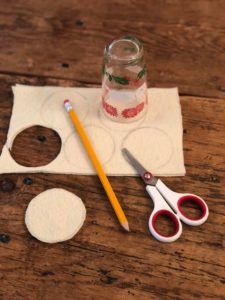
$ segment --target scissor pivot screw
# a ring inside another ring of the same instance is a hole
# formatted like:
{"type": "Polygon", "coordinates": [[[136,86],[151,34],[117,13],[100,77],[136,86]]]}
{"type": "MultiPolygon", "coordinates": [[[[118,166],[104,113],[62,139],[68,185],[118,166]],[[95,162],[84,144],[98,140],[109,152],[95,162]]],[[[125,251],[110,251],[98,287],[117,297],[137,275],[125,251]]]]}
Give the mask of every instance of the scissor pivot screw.
{"type": "Polygon", "coordinates": [[[152,176],[151,175],[149,172],[146,172],[144,175],[144,179],[146,180],[150,180],[152,176]]]}

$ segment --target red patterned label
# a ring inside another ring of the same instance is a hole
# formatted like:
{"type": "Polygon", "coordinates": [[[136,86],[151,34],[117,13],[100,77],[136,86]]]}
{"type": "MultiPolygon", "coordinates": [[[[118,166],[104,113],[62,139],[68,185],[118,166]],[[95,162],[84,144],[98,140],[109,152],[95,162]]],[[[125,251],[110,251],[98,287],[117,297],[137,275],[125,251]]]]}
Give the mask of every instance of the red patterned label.
{"type": "Polygon", "coordinates": [[[138,113],[140,113],[144,108],[144,102],[143,102],[138,105],[137,105],[136,109],[137,108],[138,113]]]}
{"type": "Polygon", "coordinates": [[[143,102],[139,104],[136,107],[125,109],[122,111],[122,116],[125,118],[132,118],[134,117],[144,109],[144,107],[145,103],[143,102]]]}
{"type": "Polygon", "coordinates": [[[104,98],[102,98],[102,103],[103,107],[107,113],[111,115],[112,116],[117,117],[118,115],[117,109],[114,107],[110,105],[104,101],[104,98]]]}

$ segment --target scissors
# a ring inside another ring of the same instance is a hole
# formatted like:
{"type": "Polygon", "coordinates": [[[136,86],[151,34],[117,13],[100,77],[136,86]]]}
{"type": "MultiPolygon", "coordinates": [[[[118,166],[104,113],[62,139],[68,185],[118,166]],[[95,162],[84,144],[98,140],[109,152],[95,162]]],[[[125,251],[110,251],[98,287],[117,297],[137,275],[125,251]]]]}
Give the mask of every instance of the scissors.
{"type": "Polygon", "coordinates": [[[182,225],[180,220],[189,225],[194,226],[200,225],[204,223],[207,219],[209,213],[207,205],[203,199],[196,195],[187,193],[177,193],[171,190],[159,179],[155,177],[141,165],[129,151],[125,147],[122,150],[123,155],[134,168],[142,178],[146,185],[146,189],[148,193],[152,199],[154,204],[154,208],[150,216],[148,225],[151,233],[156,239],[162,242],[172,242],[178,239],[182,232],[182,225]],[[159,216],[163,216],[162,215],[167,217],[173,222],[174,226],[174,231],[171,235],[167,236],[162,234],[157,230],[156,226],[156,222],[159,216]],[[181,205],[186,201],[191,202],[197,204],[201,211],[201,215],[197,218],[191,218],[186,215],[182,209],[181,205]]]}

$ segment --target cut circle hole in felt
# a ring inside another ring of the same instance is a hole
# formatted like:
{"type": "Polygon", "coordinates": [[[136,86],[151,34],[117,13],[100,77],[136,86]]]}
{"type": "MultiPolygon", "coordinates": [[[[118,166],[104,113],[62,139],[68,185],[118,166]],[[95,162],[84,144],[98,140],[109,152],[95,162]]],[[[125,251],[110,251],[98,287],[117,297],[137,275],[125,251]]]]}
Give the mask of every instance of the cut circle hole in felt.
{"type": "Polygon", "coordinates": [[[27,128],[17,134],[13,141],[13,143],[10,152],[13,159],[19,164],[23,166],[30,167],[34,167],[45,166],[51,162],[57,157],[60,152],[61,148],[61,139],[59,135],[55,130],[41,126],[34,126],[27,128]]]}
{"type": "Polygon", "coordinates": [[[39,240],[46,243],[53,243],[62,242],[70,239],[79,231],[83,224],[86,217],[86,209],[82,201],[79,197],[72,193],[63,189],[55,188],[44,191],[32,199],[27,208],[25,216],[25,223],[30,234],[39,240]]]}

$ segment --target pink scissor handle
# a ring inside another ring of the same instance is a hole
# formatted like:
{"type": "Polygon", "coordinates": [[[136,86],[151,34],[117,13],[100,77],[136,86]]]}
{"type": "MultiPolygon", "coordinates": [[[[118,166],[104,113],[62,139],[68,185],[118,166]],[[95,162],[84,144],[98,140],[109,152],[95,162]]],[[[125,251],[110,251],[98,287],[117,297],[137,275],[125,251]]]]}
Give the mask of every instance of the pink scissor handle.
{"type": "Polygon", "coordinates": [[[167,187],[161,180],[158,180],[156,186],[157,188],[163,196],[171,206],[177,214],[178,217],[185,223],[192,226],[195,226],[203,224],[207,219],[209,214],[208,207],[204,200],[200,197],[196,195],[192,194],[183,194],[174,192],[167,187]],[[182,204],[187,201],[190,202],[197,204],[201,211],[201,215],[200,216],[196,218],[192,218],[186,215],[182,208],[182,204]]]}
{"type": "Polygon", "coordinates": [[[159,192],[154,186],[149,186],[149,184],[146,188],[146,189],[152,199],[154,203],[154,207],[153,211],[150,216],[149,221],[149,229],[152,235],[158,240],[162,242],[172,242],[178,239],[180,236],[182,232],[182,225],[178,217],[172,210],[159,192]],[[159,232],[156,227],[156,222],[158,218],[158,217],[163,216],[162,215],[167,217],[171,220],[174,225],[174,231],[172,235],[165,235],[159,232]]]}

